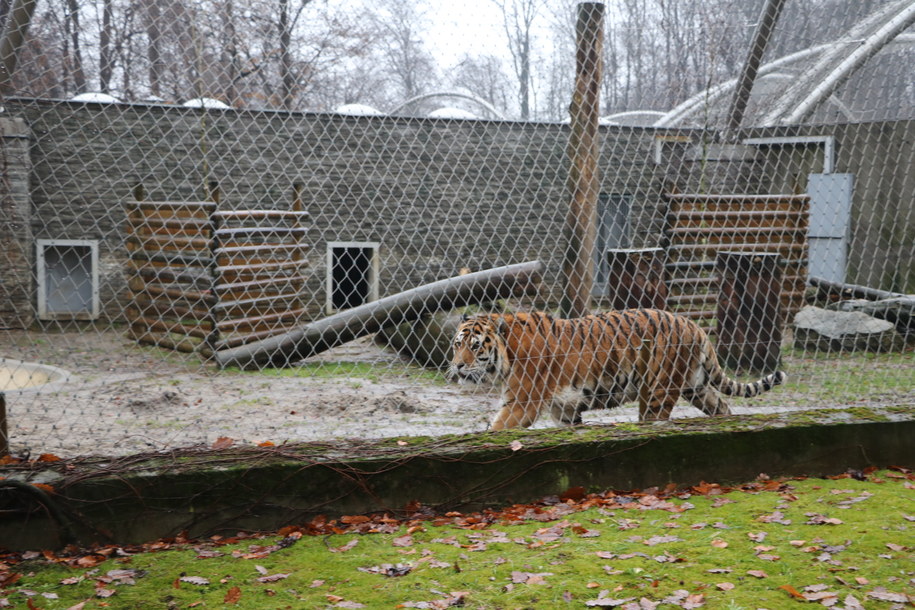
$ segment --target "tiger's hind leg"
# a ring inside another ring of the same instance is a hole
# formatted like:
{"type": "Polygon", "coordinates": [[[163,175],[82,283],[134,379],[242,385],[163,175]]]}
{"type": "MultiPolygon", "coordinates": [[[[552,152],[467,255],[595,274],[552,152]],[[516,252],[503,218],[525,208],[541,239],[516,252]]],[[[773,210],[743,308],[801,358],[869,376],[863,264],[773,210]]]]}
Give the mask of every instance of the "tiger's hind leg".
{"type": "Polygon", "coordinates": [[[729,407],[726,403],[715,390],[707,386],[697,389],[684,390],[683,395],[693,406],[710,416],[722,416],[731,414],[729,407]]]}
{"type": "Polygon", "coordinates": [[[639,402],[639,417],[640,421],[648,422],[653,421],[664,421],[669,419],[672,411],[680,395],[679,389],[662,389],[649,392],[647,397],[640,397],[639,402]]]}

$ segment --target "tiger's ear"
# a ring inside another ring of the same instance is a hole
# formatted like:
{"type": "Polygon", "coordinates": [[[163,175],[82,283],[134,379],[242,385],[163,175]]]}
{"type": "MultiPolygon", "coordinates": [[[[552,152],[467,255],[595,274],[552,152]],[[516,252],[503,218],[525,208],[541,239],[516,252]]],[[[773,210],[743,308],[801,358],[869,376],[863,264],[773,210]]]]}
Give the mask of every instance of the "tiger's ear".
{"type": "Polygon", "coordinates": [[[470,317],[467,313],[462,313],[461,316],[461,321],[462,323],[467,321],[471,318],[470,317]]]}
{"type": "Polygon", "coordinates": [[[496,322],[496,329],[498,334],[504,337],[507,335],[508,327],[508,323],[504,316],[499,316],[496,322]]]}

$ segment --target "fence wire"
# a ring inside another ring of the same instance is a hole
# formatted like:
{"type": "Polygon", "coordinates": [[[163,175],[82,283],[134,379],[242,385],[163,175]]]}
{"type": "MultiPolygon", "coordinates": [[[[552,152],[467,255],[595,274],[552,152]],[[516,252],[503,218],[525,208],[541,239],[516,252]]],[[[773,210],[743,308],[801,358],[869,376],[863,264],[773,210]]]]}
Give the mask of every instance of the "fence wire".
{"type": "Polygon", "coordinates": [[[911,407],[915,399],[911,315],[915,288],[913,2],[842,0],[556,2],[491,0],[447,5],[410,0],[356,2],[95,1],[3,4],[0,229],[0,447],[14,455],[119,455],[184,447],[471,432],[512,425],[552,426],[828,408],[911,407]]]}

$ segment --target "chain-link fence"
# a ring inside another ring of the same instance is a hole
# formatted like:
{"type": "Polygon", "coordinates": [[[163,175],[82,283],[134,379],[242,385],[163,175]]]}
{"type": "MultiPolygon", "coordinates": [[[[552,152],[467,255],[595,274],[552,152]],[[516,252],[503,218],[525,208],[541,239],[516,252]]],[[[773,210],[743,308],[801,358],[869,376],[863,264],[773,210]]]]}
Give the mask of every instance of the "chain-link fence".
{"type": "Polygon", "coordinates": [[[0,417],[11,454],[124,454],[219,442],[256,443],[481,431],[492,423],[502,399],[499,388],[453,383],[501,376],[509,406],[496,425],[604,422],[799,409],[885,406],[911,408],[915,394],[911,340],[915,244],[915,83],[913,79],[915,1],[631,0],[603,5],[514,0],[444,3],[390,0],[375,3],[191,0],[16,1],[2,4],[2,184],[0,188],[0,417]],[[761,384],[738,385],[722,380],[707,353],[706,334],[729,378],[761,384]],[[478,325],[465,327],[452,373],[453,337],[465,313],[478,325]],[[602,316],[571,327],[560,319],[591,312],[602,316]],[[628,308],[658,308],[678,314],[619,312],[628,308]]]}

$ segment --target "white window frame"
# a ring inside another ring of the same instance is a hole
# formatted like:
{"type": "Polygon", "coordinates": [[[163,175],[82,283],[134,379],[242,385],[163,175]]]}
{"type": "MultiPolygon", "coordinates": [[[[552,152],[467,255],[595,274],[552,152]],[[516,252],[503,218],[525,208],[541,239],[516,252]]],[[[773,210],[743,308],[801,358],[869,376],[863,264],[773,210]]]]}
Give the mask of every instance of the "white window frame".
{"type": "Polygon", "coordinates": [[[379,296],[380,252],[380,242],[344,241],[327,242],[326,249],[326,310],[328,315],[338,312],[333,305],[333,293],[334,283],[332,270],[333,266],[333,249],[357,248],[371,250],[368,283],[368,297],[367,302],[378,300],[379,296]]]}
{"type": "Polygon", "coordinates": [[[36,242],[37,307],[39,320],[96,320],[100,314],[99,289],[99,240],[40,239],[39,239],[36,242]],[[53,311],[48,308],[48,295],[46,253],[50,248],[89,248],[91,294],[89,308],[83,312],[65,311],[53,311]]]}

